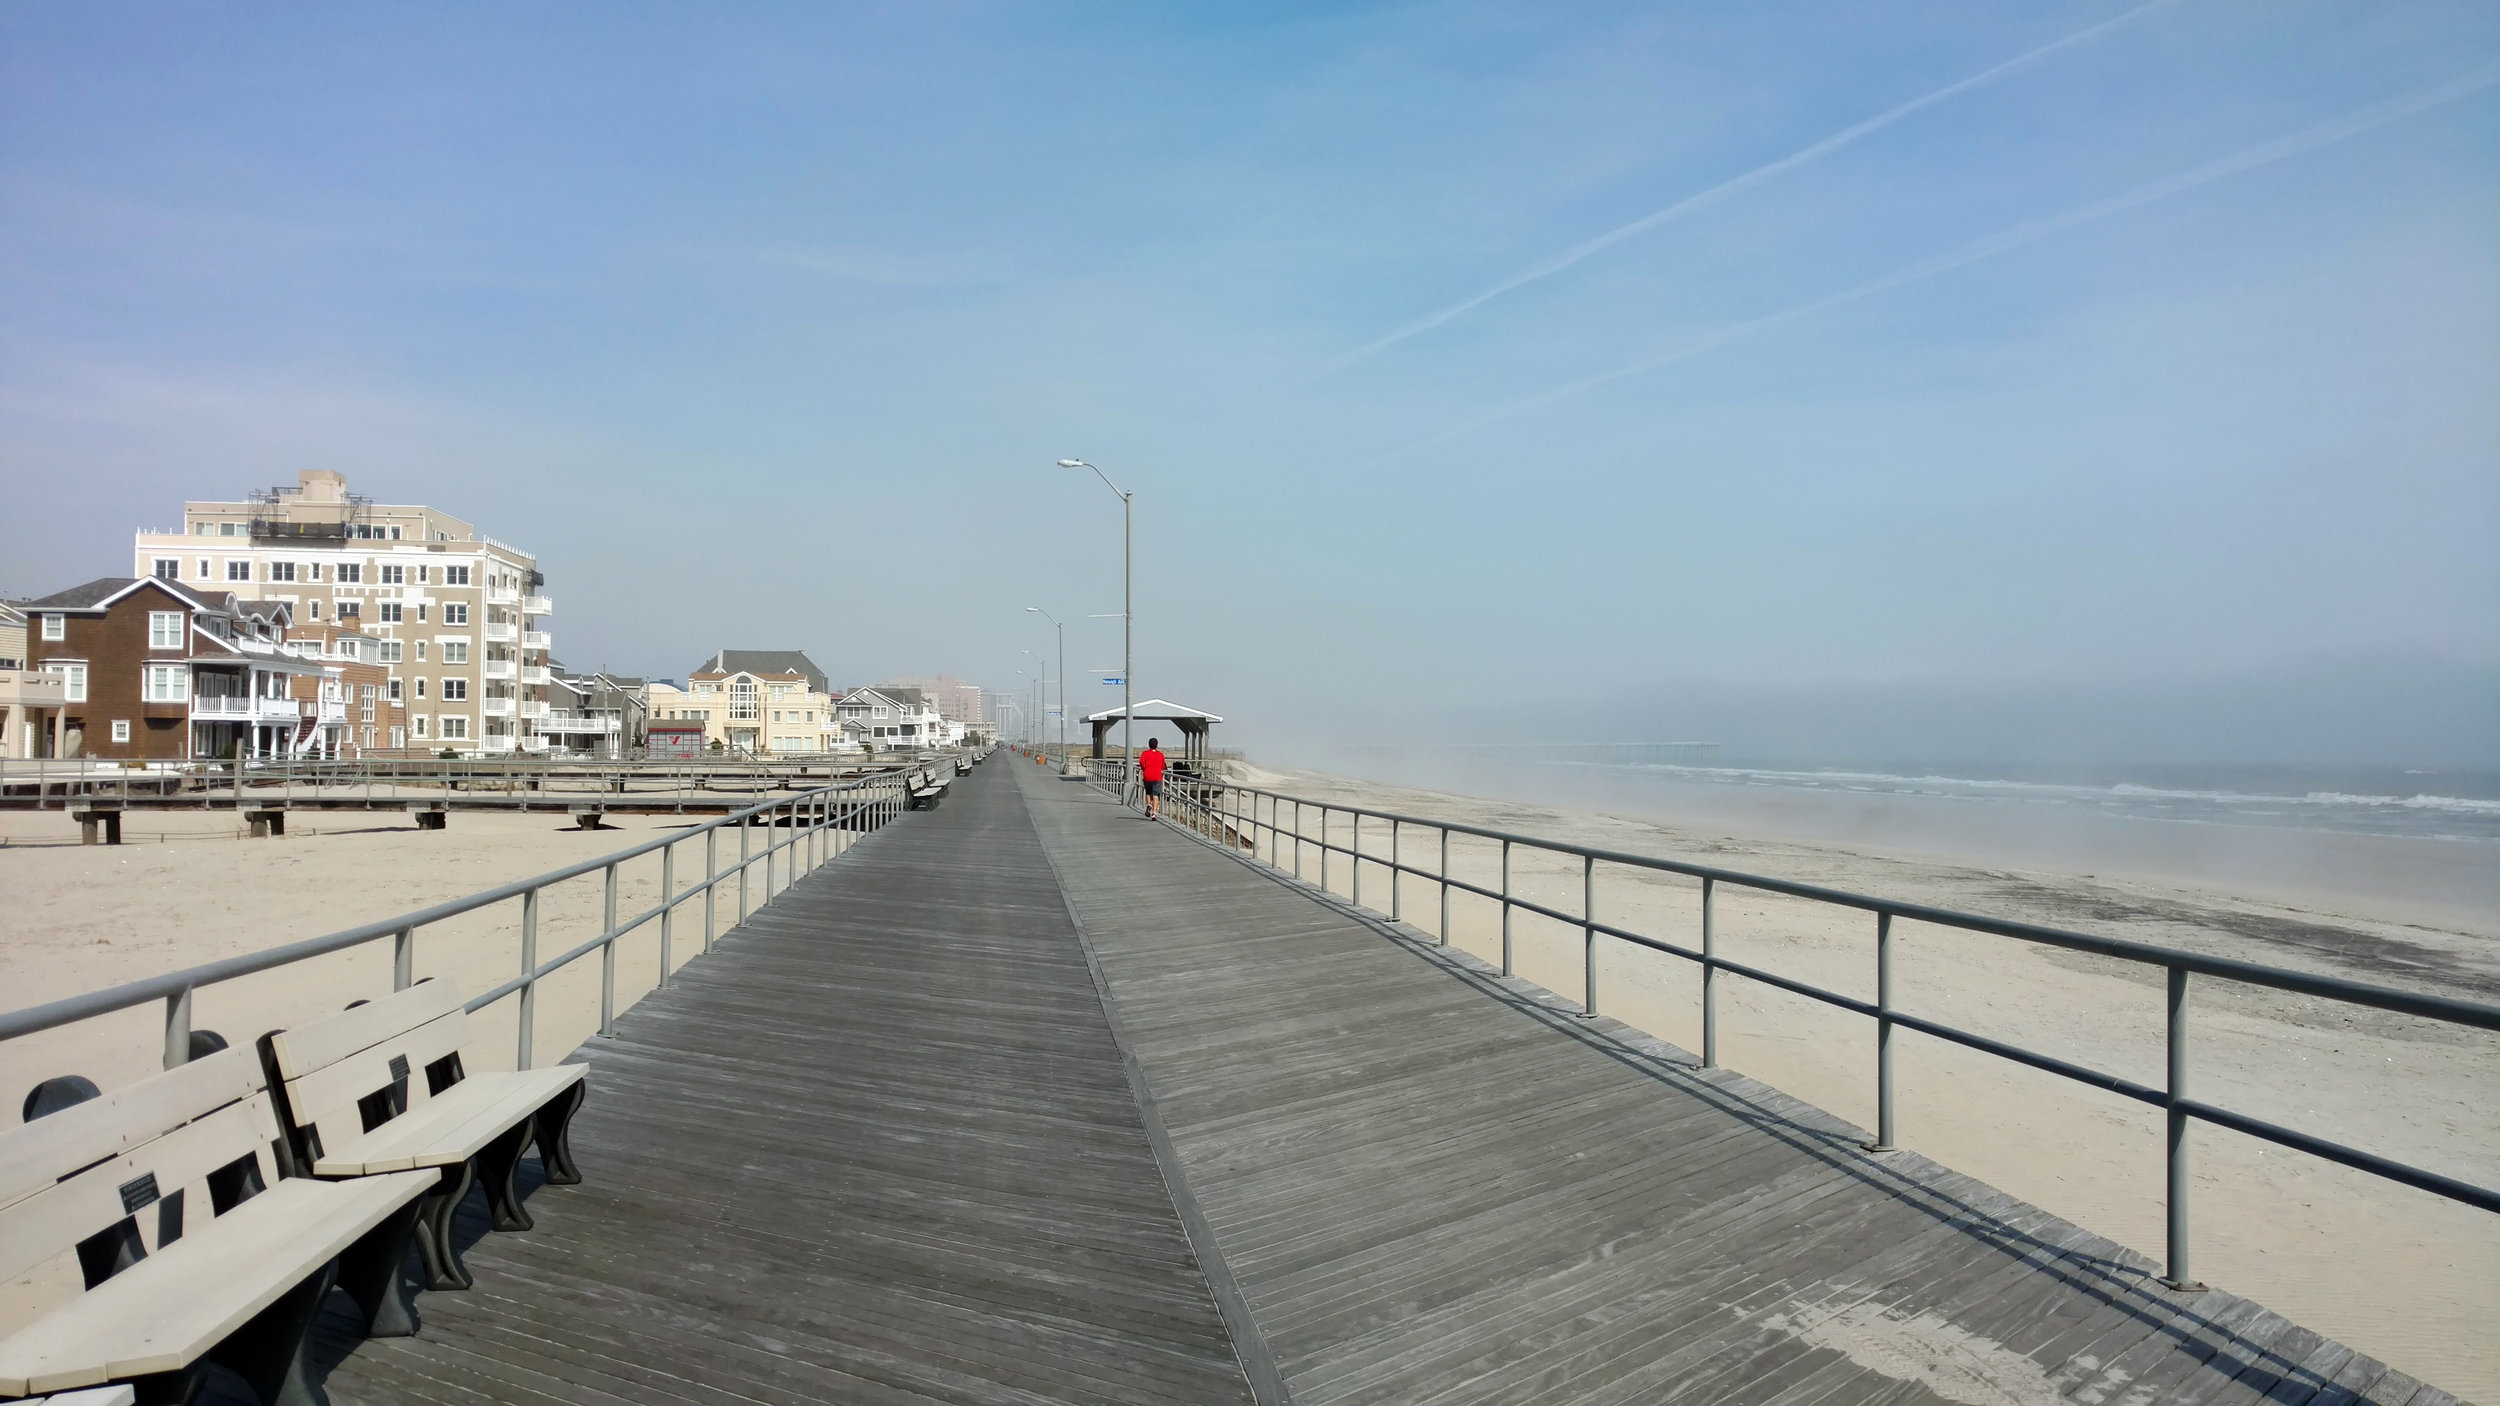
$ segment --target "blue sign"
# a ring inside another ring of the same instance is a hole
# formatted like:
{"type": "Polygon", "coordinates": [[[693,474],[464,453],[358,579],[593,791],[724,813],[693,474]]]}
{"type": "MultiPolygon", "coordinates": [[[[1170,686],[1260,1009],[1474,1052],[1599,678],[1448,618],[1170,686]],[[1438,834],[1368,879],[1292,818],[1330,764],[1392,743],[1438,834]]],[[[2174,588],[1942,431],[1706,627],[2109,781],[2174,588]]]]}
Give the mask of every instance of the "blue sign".
{"type": "Polygon", "coordinates": [[[1104,678],[1103,683],[1107,686],[1122,686],[1125,682],[1125,677],[1113,676],[1104,678]]]}

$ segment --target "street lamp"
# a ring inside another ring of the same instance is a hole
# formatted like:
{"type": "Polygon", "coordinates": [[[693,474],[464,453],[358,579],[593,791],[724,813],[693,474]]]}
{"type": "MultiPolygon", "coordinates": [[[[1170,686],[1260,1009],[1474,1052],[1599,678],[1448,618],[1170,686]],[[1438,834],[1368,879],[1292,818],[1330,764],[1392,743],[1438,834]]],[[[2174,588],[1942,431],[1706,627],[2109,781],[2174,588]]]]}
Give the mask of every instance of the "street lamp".
{"type": "Polygon", "coordinates": [[[1124,639],[1122,683],[1123,687],[1122,736],[1124,753],[1122,794],[1125,801],[1134,787],[1135,752],[1133,734],[1133,500],[1131,492],[1120,489],[1098,467],[1080,459],[1062,459],[1057,461],[1060,468],[1090,468],[1122,500],[1124,512],[1124,578],[1123,617],[1124,639]]]}
{"type": "Polygon", "coordinates": [[[1065,769],[1069,764],[1067,756],[1066,722],[1064,625],[1048,612],[1037,606],[1027,606],[1028,613],[1041,613],[1058,631],[1059,695],[1059,741],[1062,748],[1061,764],[1065,769]]]}
{"type": "Polygon", "coordinates": [[[1035,659],[1040,676],[1035,682],[1035,710],[1036,742],[1046,748],[1048,739],[1047,730],[1047,707],[1049,676],[1049,665],[1037,652],[1028,649],[1020,649],[1021,654],[1035,659]]]}

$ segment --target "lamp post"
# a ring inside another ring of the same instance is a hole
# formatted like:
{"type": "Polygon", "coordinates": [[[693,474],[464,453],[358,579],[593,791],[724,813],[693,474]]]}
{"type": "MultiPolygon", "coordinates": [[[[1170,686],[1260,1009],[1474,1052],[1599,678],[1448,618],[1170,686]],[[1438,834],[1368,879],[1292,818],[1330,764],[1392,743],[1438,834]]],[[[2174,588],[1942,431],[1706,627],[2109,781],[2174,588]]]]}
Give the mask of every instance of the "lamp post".
{"type": "Polygon", "coordinates": [[[1049,681],[1050,676],[1048,662],[1036,652],[1029,649],[1021,649],[1021,653],[1035,659],[1039,676],[1035,683],[1035,720],[1036,734],[1035,741],[1046,749],[1048,738],[1047,708],[1049,681]]]}
{"type": "Polygon", "coordinates": [[[1058,461],[1060,468],[1089,468],[1122,500],[1124,513],[1123,672],[1122,742],[1124,751],[1122,795],[1125,802],[1133,788],[1136,756],[1133,737],[1133,495],[1113,483],[1098,467],[1080,459],[1063,459],[1058,461]]]}
{"type": "Polygon", "coordinates": [[[1037,606],[1027,606],[1028,613],[1039,613],[1054,626],[1058,635],[1059,693],[1059,740],[1062,750],[1061,764],[1064,769],[1068,764],[1067,753],[1066,722],[1064,625],[1048,612],[1037,606]]]}

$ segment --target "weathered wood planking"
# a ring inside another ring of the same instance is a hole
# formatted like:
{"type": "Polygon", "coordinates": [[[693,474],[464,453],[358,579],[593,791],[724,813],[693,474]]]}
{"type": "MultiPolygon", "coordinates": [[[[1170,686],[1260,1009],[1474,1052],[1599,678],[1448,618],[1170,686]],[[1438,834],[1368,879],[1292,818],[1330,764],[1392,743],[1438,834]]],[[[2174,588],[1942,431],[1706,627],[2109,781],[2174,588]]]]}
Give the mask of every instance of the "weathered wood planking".
{"type": "Polygon", "coordinates": [[[328,1387],[339,1402],[1248,1402],[1243,1372],[1159,1171],[1082,950],[1016,788],[991,767],[958,782],[949,805],[864,839],[850,856],[801,882],[620,1021],[620,1037],[584,1047],[594,1090],[572,1133],[585,1185],[543,1188],[529,1199],[536,1231],[485,1236],[467,1254],[476,1289],[423,1295],[417,1338],[338,1344],[328,1387]]]}
{"type": "Polygon", "coordinates": [[[1737,1074],[1695,1069],[1689,1056],[1609,1020],[1580,1021],[1548,994],[1116,808],[1090,790],[1020,782],[1037,828],[1087,934],[1186,1181],[1296,1402],[1808,1402],[2093,1400],[2431,1405],[2449,1398],[2228,1294],[2164,1291],[2149,1260],[1912,1154],[1866,1155],[1863,1131],[1737,1074]]]}

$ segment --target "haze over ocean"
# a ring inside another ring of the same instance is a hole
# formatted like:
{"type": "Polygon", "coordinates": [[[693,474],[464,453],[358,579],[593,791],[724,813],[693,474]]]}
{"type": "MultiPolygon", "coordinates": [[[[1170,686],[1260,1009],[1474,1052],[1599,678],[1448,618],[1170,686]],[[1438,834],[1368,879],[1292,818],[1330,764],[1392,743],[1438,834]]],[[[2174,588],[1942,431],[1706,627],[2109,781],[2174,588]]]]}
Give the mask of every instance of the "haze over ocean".
{"type": "Polygon", "coordinates": [[[717,647],[804,647],[842,682],[943,670],[1013,691],[1041,604],[1068,621],[1073,705],[1103,706],[1121,589],[1117,503],[1053,459],[1086,457],[1138,492],[1138,687],[1226,714],[1225,742],[1286,761],[1329,744],[1474,740],[1504,728],[1578,740],[1709,739],[1781,764],[2500,766],[2500,12],[2474,0],[1803,4],[1769,7],[1523,4],[661,9],[386,5],[290,12],[132,4],[10,8],[0,31],[0,592],[31,596],[127,567],[131,529],[320,467],[385,500],[432,502],[541,555],[565,664],[671,677],[717,647]]]}

